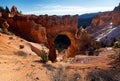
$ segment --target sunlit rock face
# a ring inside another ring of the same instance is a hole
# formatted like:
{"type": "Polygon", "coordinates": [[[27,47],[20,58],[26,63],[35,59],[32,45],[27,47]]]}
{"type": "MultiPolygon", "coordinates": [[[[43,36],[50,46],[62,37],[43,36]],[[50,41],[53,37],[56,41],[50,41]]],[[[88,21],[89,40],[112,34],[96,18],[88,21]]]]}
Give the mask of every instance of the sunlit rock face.
{"type": "Polygon", "coordinates": [[[0,17],[2,17],[2,13],[0,11],[0,17]]]}
{"type": "Polygon", "coordinates": [[[22,37],[27,39],[28,40],[40,43],[45,43],[47,40],[46,35],[46,31],[45,27],[41,26],[40,24],[36,24],[34,21],[29,19],[29,16],[16,16],[12,19],[8,19],[8,23],[10,24],[11,29],[12,29],[16,32],[20,34],[22,37]]]}
{"type": "Polygon", "coordinates": [[[16,32],[22,37],[28,40],[39,43],[42,43],[48,47],[49,51],[49,60],[54,61],[55,61],[57,56],[56,54],[56,50],[58,50],[59,54],[64,53],[62,58],[65,58],[72,57],[78,54],[82,54],[84,53],[83,51],[87,48],[84,48],[88,45],[92,45],[91,41],[92,41],[90,37],[87,33],[87,32],[82,31],[76,27],[78,27],[78,17],[77,15],[73,16],[67,15],[63,16],[59,16],[53,15],[54,16],[42,15],[38,16],[32,15],[17,15],[12,18],[8,18],[7,20],[10,25],[10,28],[16,32]]]}
{"type": "Polygon", "coordinates": [[[105,12],[98,15],[92,20],[92,22],[91,26],[95,27],[100,26],[104,26],[108,25],[112,22],[113,25],[119,25],[120,23],[120,15],[119,17],[120,13],[120,12],[116,12],[112,11],[113,12],[105,12]]]}
{"type": "Polygon", "coordinates": [[[8,19],[9,25],[10,23],[11,29],[12,29],[19,33],[20,33],[21,36],[29,40],[40,43],[44,43],[50,50],[49,49],[50,53],[49,56],[52,61],[56,59],[56,49],[54,45],[54,41],[56,36],[60,33],[65,31],[70,32],[74,35],[77,29],[77,16],[69,16],[69,15],[61,17],[56,16],[52,16],[42,15],[37,17],[35,16],[28,16],[30,15],[25,16],[21,15],[23,16],[16,16],[12,19],[8,19]]]}
{"type": "Polygon", "coordinates": [[[120,4],[116,7],[115,7],[113,11],[106,12],[100,13],[92,20],[92,22],[91,26],[95,27],[98,26],[96,27],[101,26],[105,26],[110,24],[111,23],[113,24],[111,25],[117,26],[115,25],[120,25],[120,4]]]}

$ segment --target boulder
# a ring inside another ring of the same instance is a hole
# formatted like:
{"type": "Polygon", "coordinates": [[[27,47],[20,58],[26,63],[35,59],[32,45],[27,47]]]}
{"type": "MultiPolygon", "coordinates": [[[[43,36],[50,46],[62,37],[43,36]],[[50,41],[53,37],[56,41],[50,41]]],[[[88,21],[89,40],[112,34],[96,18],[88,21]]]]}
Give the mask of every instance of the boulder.
{"type": "Polygon", "coordinates": [[[47,54],[49,51],[49,49],[44,46],[44,45],[36,43],[31,42],[27,43],[30,45],[31,50],[39,56],[41,56],[41,50],[44,50],[47,54]]]}

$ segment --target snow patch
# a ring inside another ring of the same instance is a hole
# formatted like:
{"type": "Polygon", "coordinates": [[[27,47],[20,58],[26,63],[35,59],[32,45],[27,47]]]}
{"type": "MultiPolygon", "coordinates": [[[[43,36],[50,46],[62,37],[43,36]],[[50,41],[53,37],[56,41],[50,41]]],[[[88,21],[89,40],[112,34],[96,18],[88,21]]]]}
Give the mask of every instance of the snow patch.
{"type": "Polygon", "coordinates": [[[100,33],[98,34],[95,39],[97,39],[95,40],[103,43],[106,45],[110,45],[114,40],[116,38],[120,36],[120,26],[114,27],[110,25],[104,27],[100,30],[98,31],[102,33],[100,33]]]}

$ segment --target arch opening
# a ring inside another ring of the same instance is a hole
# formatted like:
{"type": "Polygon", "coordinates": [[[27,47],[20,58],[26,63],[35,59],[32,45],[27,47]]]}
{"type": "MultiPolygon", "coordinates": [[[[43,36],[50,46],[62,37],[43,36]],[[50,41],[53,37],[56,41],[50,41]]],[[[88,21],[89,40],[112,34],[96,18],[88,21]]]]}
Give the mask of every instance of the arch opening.
{"type": "Polygon", "coordinates": [[[55,38],[54,43],[54,44],[59,53],[63,52],[71,45],[71,41],[68,36],[64,35],[59,35],[55,38]]]}

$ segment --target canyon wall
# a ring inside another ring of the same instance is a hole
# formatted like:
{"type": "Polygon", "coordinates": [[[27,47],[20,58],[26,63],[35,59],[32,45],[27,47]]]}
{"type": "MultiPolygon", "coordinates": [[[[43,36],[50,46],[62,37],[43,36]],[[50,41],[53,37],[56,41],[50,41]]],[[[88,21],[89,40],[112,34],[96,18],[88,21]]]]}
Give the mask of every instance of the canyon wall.
{"type": "Polygon", "coordinates": [[[119,25],[120,23],[120,12],[117,12],[113,11],[111,12],[107,12],[101,13],[95,17],[92,21],[92,24],[91,25],[95,27],[98,26],[105,26],[110,24],[111,23],[116,26],[117,25],[119,25]]]}
{"type": "Polygon", "coordinates": [[[98,14],[92,21],[92,22],[91,26],[95,27],[98,26],[96,27],[101,26],[105,26],[110,24],[111,22],[113,26],[114,25],[115,26],[120,25],[120,3],[118,6],[113,9],[113,11],[103,12],[98,14]]]}
{"type": "Polygon", "coordinates": [[[91,25],[85,29],[89,32],[88,33],[92,34],[90,35],[93,36],[94,39],[97,39],[95,40],[101,42],[106,46],[107,46],[111,45],[115,38],[116,39],[118,37],[120,37],[120,36],[119,32],[116,32],[116,30],[119,31],[120,23],[120,3],[118,6],[113,9],[113,11],[106,12],[100,13],[93,19],[91,25]]]}
{"type": "Polygon", "coordinates": [[[67,15],[63,16],[59,16],[53,15],[54,16],[42,15],[38,16],[32,15],[17,15],[12,18],[8,18],[7,20],[10,26],[10,29],[14,30],[17,33],[22,37],[28,40],[39,43],[42,43],[49,48],[49,58],[51,61],[55,61],[57,56],[56,53],[56,48],[54,42],[54,41],[58,35],[65,35],[70,39],[71,43],[71,44],[66,51],[68,53],[64,55],[64,58],[70,57],[74,56],[78,54],[83,54],[83,52],[85,48],[86,45],[92,45],[91,41],[93,41],[89,37],[86,32],[82,32],[77,28],[78,26],[78,17],[77,15],[73,16],[67,15]],[[80,37],[78,38],[76,38],[76,35],[80,37]]]}
{"type": "Polygon", "coordinates": [[[45,44],[49,49],[49,56],[50,60],[54,61],[56,58],[56,49],[54,45],[54,42],[55,38],[59,33],[64,32],[71,32],[73,35],[74,36],[77,29],[77,23],[78,17],[76,16],[70,16],[68,15],[60,17],[58,16],[53,16],[43,15],[39,16],[27,15],[17,15],[12,18],[13,19],[9,18],[7,20],[10,25],[10,28],[14,30],[16,32],[20,34],[20,36],[21,36],[29,40],[34,42],[41,43],[45,44]]]}

